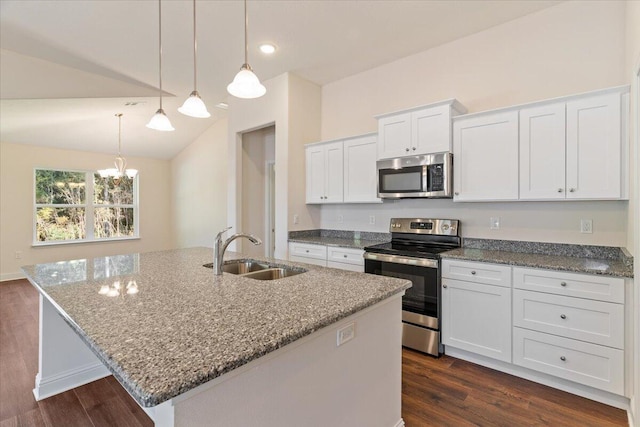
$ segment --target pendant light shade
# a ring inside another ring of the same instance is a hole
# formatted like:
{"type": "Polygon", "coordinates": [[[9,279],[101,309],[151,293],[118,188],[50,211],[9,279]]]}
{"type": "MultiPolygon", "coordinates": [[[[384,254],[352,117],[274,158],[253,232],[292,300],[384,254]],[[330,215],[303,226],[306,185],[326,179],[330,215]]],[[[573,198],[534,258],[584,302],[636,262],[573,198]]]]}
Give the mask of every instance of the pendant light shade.
{"type": "Polygon", "coordinates": [[[146,126],[149,128],[160,131],[174,131],[175,129],[171,124],[169,119],[162,108],[159,108],[149,121],[146,126]]]}
{"type": "Polygon", "coordinates": [[[175,130],[171,124],[162,107],[162,34],[161,27],[162,29],[161,0],[158,0],[159,14],[159,102],[159,108],[146,126],[151,129],[162,131],[173,131],[175,130]]]}
{"type": "Polygon", "coordinates": [[[239,98],[249,99],[261,97],[266,93],[266,89],[260,82],[248,62],[248,45],[247,36],[248,18],[246,4],[246,0],[244,0],[244,15],[245,19],[244,28],[245,50],[245,59],[244,63],[232,82],[227,87],[227,91],[232,95],[239,98]]]}
{"type": "Polygon", "coordinates": [[[206,107],[197,90],[197,49],[196,26],[196,0],[193,0],[193,47],[194,45],[193,54],[194,62],[193,66],[194,78],[194,89],[188,98],[178,110],[181,113],[185,115],[197,118],[207,118],[211,116],[206,107]]]}
{"type": "Polygon", "coordinates": [[[197,118],[207,118],[211,116],[206,107],[198,92],[194,90],[179,109],[177,110],[181,113],[185,115],[197,118]]]}

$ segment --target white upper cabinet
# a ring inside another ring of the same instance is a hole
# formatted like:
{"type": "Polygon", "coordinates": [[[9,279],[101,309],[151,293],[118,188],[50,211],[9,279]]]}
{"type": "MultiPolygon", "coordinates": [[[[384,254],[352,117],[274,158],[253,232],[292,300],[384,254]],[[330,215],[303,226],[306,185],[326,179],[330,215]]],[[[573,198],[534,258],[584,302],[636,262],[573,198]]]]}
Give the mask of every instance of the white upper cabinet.
{"type": "Polygon", "coordinates": [[[306,148],[306,203],[335,203],[343,201],[343,145],[342,141],[328,143],[310,146],[306,148]]]}
{"type": "Polygon", "coordinates": [[[365,136],[346,139],[343,146],[344,160],[344,202],[377,202],[381,200],[377,197],[376,140],[375,134],[365,136]]]}
{"type": "Polygon", "coordinates": [[[566,159],[565,150],[565,102],[554,104],[520,109],[520,200],[537,200],[564,199],[566,194],[565,181],[565,163],[566,159]]]}
{"type": "Polygon", "coordinates": [[[619,93],[614,93],[571,101],[566,103],[567,115],[567,127],[566,131],[567,151],[567,172],[566,176],[568,189],[567,198],[574,199],[617,199],[623,197],[621,182],[622,151],[621,136],[621,97],[619,93]]]}
{"type": "Polygon", "coordinates": [[[503,112],[462,117],[454,120],[453,131],[454,187],[454,201],[477,201],[518,200],[518,111],[512,111],[503,112]]]}
{"type": "Polygon", "coordinates": [[[451,117],[465,113],[466,109],[454,99],[415,108],[408,110],[377,116],[378,122],[378,144],[377,159],[383,159],[451,151],[451,117]]]}
{"type": "Polygon", "coordinates": [[[625,197],[623,183],[625,172],[622,155],[626,144],[623,140],[622,130],[626,121],[621,107],[623,103],[620,92],[601,95],[584,96],[574,100],[520,109],[520,200],[589,199],[619,199],[625,197]]]}
{"type": "Polygon", "coordinates": [[[454,188],[454,201],[542,200],[612,200],[628,198],[628,96],[629,86],[624,86],[487,112],[453,118],[454,188]]]}
{"type": "Polygon", "coordinates": [[[306,203],[310,204],[329,203],[362,203],[381,202],[377,195],[377,180],[376,157],[377,147],[375,134],[369,134],[335,141],[311,144],[306,147],[306,203]]]}

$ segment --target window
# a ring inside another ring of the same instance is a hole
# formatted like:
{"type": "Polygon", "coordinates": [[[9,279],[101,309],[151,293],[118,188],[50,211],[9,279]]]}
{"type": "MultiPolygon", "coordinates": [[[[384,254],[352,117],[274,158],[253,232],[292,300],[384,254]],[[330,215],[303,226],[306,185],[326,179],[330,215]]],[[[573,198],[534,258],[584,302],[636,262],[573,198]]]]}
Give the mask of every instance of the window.
{"type": "Polygon", "coordinates": [[[133,238],[139,237],[138,216],[137,177],[131,178],[125,176],[119,179],[101,177],[98,173],[83,171],[35,169],[35,205],[34,244],[107,240],[133,238]]]}

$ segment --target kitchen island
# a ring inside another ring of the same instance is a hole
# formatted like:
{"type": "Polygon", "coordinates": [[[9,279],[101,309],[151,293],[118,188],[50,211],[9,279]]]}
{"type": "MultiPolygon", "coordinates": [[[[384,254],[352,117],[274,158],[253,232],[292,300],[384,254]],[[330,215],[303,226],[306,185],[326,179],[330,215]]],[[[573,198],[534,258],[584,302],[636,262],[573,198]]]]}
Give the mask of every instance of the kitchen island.
{"type": "MultiPolygon", "coordinates": [[[[40,293],[40,359],[34,394],[38,400],[112,374],[159,426],[200,425],[241,425],[245,426],[294,425],[318,426],[333,425],[401,426],[400,406],[401,384],[401,297],[409,281],[275,260],[259,259],[274,264],[308,270],[297,275],[276,280],[257,280],[226,273],[219,277],[202,265],[211,262],[212,249],[196,248],[59,262],[25,267],[24,272],[40,293]]],[[[228,252],[224,260],[241,259],[243,255],[228,252]]]]}

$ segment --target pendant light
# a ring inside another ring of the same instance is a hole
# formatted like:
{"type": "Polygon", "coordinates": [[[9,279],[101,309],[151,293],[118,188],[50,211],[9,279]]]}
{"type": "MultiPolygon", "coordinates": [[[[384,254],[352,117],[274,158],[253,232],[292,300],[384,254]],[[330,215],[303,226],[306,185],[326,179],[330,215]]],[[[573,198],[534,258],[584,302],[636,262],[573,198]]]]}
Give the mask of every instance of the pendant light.
{"type": "Polygon", "coordinates": [[[161,7],[161,0],[158,0],[159,12],[159,75],[160,103],[159,108],[146,126],[151,129],[162,131],[173,131],[175,130],[171,124],[162,107],[162,35],[161,26],[162,28],[161,7]]]}
{"type": "Polygon", "coordinates": [[[197,118],[207,118],[211,116],[206,107],[197,90],[197,58],[196,19],[196,0],[193,0],[193,39],[194,47],[193,51],[194,57],[194,89],[188,98],[178,110],[181,113],[185,115],[197,118]]]}
{"type": "Polygon", "coordinates": [[[227,87],[227,91],[235,97],[249,99],[261,97],[266,93],[266,89],[260,82],[258,78],[254,73],[248,62],[248,47],[247,34],[248,20],[246,0],[244,0],[244,15],[245,19],[244,26],[245,52],[245,59],[244,63],[232,82],[227,87]]]}
{"type": "Polygon", "coordinates": [[[115,179],[117,184],[120,179],[126,175],[127,176],[132,179],[137,175],[138,171],[134,169],[126,169],[126,160],[121,154],[121,119],[123,115],[122,112],[114,115],[118,118],[118,152],[114,162],[115,168],[112,168],[100,170],[98,172],[102,178],[106,178],[111,177],[115,179]]]}

